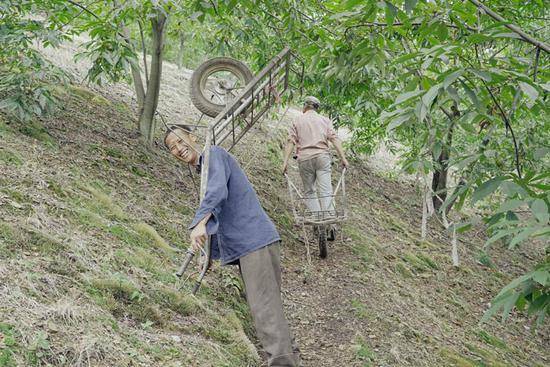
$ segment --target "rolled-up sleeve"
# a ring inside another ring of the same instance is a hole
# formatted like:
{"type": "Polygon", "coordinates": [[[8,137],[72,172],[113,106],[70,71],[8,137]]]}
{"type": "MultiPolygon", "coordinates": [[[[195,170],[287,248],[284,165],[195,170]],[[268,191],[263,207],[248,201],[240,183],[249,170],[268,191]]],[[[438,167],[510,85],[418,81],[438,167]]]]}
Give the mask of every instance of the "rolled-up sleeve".
{"type": "Polygon", "coordinates": [[[325,132],[326,136],[329,141],[332,141],[338,137],[333,127],[332,121],[327,119],[326,121],[326,125],[327,127],[325,132]]]}
{"type": "Polygon", "coordinates": [[[207,187],[205,195],[196,213],[194,218],[188,229],[194,228],[206,215],[213,213],[207,224],[207,233],[210,235],[217,233],[219,224],[218,219],[222,207],[228,196],[228,188],[227,186],[230,174],[230,170],[223,155],[223,151],[217,147],[212,147],[210,152],[207,187]]]}

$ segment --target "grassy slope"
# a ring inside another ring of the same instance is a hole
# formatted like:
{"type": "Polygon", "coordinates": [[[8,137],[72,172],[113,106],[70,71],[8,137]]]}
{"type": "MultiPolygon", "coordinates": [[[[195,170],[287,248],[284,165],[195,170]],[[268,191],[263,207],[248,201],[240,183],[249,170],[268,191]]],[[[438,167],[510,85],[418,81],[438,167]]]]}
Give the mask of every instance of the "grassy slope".
{"type": "MultiPolygon", "coordinates": [[[[241,286],[234,269],[214,268],[197,299],[177,291],[173,275],[187,242],[186,226],[197,203],[191,181],[163,151],[146,152],[135,137],[132,118],[126,107],[80,88],[73,88],[65,94],[66,108],[55,118],[23,127],[0,120],[0,366],[31,365],[156,366],[259,366],[258,357],[252,342],[250,319],[240,292],[241,286]]],[[[492,295],[510,279],[508,272],[517,274],[537,256],[536,249],[527,248],[521,253],[494,253],[494,268],[478,264],[481,235],[474,232],[461,243],[462,266],[456,271],[449,265],[449,242],[434,223],[429,241],[419,242],[418,196],[411,187],[378,177],[357,163],[348,183],[352,215],[345,227],[345,242],[331,246],[328,261],[314,260],[304,284],[304,250],[291,219],[283,179],[275,173],[280,163],[280,144],[272,130],[249,137],[247,146],[237,151],[264,205],[280,229],[286,244],[283,252],[285,305],[304,355],[305,366],[425,365],[430,366],[543,366],[549,359],[547,329],[531,336],[525,320],[517,315],[504,327],[494,322],[482,328],[476,325],[492,295]]]]}
{"type": "Polygon", "coordinates": [[[131,135],[132,122],[129,111],[85,90],[73,88],[71,96],[67,94],[65,108],[58,117],[47,122],[47,133],[38,123],[21,128],[1,122],[0,177],[0,348],[0,366],[54,364],[106,366],[142,365],[147,366],[232,366],[253,364],[256,359],[253,347],[243,331],[249,324],[242,299],[225,295],[236,290],[235,274],[230,273],[230,281],[216,286],[221,277],[219,272],[214,273],[198,299],[177,291],[173,274],[186,244],[186,228],[195,202],[183,191],[191,189],[190,181],[177,176],[174,164],[166,155],[146,152],[131,135]]]}

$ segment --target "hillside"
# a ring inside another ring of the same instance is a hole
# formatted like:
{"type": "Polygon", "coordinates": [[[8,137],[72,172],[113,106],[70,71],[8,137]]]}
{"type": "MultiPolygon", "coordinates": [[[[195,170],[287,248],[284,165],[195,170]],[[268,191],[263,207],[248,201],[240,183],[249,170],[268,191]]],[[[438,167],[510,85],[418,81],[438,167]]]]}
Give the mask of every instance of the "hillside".
{"type": "MultiPolygon", "coordinates": [[[[98,93],[80,85],[59,89],[64,108],[53,118],[24,125],[0,117],[0,348],[0,366],[261,366],[237,269],[214,266],[197,297],[190,296],[186,286],[180,291],[173,275],[188,243],[186,227],[197,204],[195,189],[187,171],[168,156],[159,143],[151,152],[140,145],[130,107],[111,92],[98,93]]],[[[356,157],[347,181],[351,216],[344,226],[344,241],[330,244],[328,260],[313,259],[311,267],[306,266],[305,248],[293,223],[286,184],[279,172],[283,132],[265,126],[253,131],[235,153],[248,174],[262,202],[283,236],[283,286],[285,309],[302,350],[305,367],[342,366],[542,366],[550,364],[549,329],[530,330],[529,321],[516,313],[505,325],[493,321],[484,326],[477,325],[491,298],[514,276],[522,272],[541,255],[535,246],[527,245],[514,253],[495,245],[488,258],[479,251],[485,239],[481,228],[459,237],[461,267],[455,270],[450,263],[450,242],[437,222],[431,223],[427,240],[420,241],[420,197],[414,185],[376,174],[356,157]]],[[[187,113],[188,99],[169,118],[191,120],[197,111],[187,113]]]]}

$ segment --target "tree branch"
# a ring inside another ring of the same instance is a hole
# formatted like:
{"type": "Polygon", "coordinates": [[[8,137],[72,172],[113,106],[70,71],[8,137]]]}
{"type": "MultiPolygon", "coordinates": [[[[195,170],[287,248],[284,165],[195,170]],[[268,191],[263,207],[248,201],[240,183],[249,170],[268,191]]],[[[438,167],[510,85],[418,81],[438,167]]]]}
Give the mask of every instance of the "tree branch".
{"type": "Polygon", "coordinates": [[[504,22],[506,27],[521,36],[523,40],[532,44],[543,50],[548,53],[550,53],[550,46],[545,43],[534,38],[529,35],[523,31],[515,25],[508,22],[500,15],[489,8],[478,0],[468,0],[473,4],[484,11],[488,15],[494,19],[500,22],[504,22]]]}
{"type": "Polygon", "coordinates": [[[481,80],[485,88],[489,93],[493,101],[499,110],[501,115],[505,122],[505,126],[511,133],[514,145],[515,155],[515,160],[516,170],[520,179],[522,176],[521,171],[519,163],[519,151],[516,138],[513,130],[509,120],[505,113],[500,104],[496,99],[493,93],[486,83],[482,78],[481,80]]]}
{"type": "MultiPolygon", "coordinates": [[[[385,23],[381,22],[370,22],[366,23],[363,23],[352,25],[346,28],[344,32],[344,36],[347,37],[347,33],[350,29],[360,27],[371,27],[375,26],[378,27],[399,26],[410,25],[414,26],[418,26],[424,24],[421,22],[412,22],[408,24],[400,22],[396,22],[392,24],[385,23]]],[[[457,29],[463,29],[460,27],[455,25],[442,22],[446,27],[457,29]]],[[[466,26],[464,26],[467,30],[472,31],[476,31],[476,29],[466,26]]]]}
{"type": "Polygon", "coordinates": [[[148,88],[149,84],[149,77],[147,61],[146,54],[146,48],[142,24],[140,20],[138,20],[138,25],[140,33],[143,57],[144,67],[146,85],[148,88]]]}
{"type": "Polygon", "coordinates": [[[537,75],[538,69],[539,60],[540,56],[540,48],[537,47],[537,51],[536,51],[534,67],[533,81],[536,82],[537,75]]]}
{"type": "Polygon", "coordinates": [[[65,0],[69,3],[81,9],[85,12],[89,14],[95,18],[102,21],[102,19],[86,7],[72,0],[65,0]]]}

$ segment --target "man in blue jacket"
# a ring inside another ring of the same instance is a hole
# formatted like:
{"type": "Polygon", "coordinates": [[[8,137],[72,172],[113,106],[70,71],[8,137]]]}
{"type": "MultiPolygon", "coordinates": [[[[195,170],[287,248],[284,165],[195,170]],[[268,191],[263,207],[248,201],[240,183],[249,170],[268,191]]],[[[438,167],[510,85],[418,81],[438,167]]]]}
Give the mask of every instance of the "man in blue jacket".
{"type": "MultiPolygon", "coordinates": [[[[275,226],[262,208],[254,190],[235,158],[221,147],[212,146],[210,152],[207,189],[204,197],[189,228],[191,232],[190,238],[192,247],[195,252],[200,251],[208,236],[211,236],[212,258],[221,260],[222,265],[239,264],[248,302],[255,324],[257,335],[268,356],[268,366],[277,367],[298,367],[298,356],[293,353],[291,332],[283,312],[281,297],[280,238],[275,226]]],[[[172,155],[178,159],[201,170],[202,155],[195,136],[184,125],[167,131],[164,142],[172,155]]]]}

